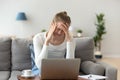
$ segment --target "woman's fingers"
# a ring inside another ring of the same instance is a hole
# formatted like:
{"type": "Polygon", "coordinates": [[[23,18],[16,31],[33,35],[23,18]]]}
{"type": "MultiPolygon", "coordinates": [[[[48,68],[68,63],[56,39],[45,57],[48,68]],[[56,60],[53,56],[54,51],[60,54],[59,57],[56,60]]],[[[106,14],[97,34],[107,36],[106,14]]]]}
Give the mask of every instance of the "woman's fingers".
{"type": "Polygon", "coordinates": [[[64,24],[60,24],[62,25],[61,28],[65,33],[68,32],[68,29],[66,25],[64,24]]]}
{"type": "Polygon", "coordinates": [[[55,31],[56,27],[56,23],[52,22],[50,26],[50,28],[48,32],[46,40],[48,41],[46,41],[48,45],[49,43],[49,42],[52,36],[54,31],[55,31]]]}
{"type": "Polygon", "coordinates": [[[64,26],[62,27],[66,27],[64,28],[68,30],[69,27],[68,24],[64,23],[66,24],[61,24],[64,26]]]}
{"type": "Polygon", "coordinates": [[[61,24],[63,25],[62,29],[65,33],[67,42],[68,41],[72,40],[71,39],[70,35],[68,31],[69,25],[67,24],[61,24]]]}
{"type": "Polygon", "coordinates": [[[51,24],[50,30],[48,30],[53,32],[56,28],[56,24],[57,23],[53,22],[51,24]]]}

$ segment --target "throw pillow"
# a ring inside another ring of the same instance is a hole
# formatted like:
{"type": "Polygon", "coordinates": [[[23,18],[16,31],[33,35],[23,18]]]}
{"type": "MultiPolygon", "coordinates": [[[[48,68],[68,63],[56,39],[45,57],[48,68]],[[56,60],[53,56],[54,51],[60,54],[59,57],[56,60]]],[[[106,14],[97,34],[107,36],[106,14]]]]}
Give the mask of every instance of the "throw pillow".
{"type": "Polygon", "coordinates": [[[35,63],[35,57],[33,44],[29,44],[31,57],[32,70],[32,73],[35,75],[39,75],[40,71],[37,67],[35,63]]]}
{"type": "Polygon", "coordinates": [[[91,61],[83,61],[81,64],[81,70],[86,74],[93,74],[100,75],[104,75],[105,69],[102,65],[95,63],[91,61]]]}
{"type": "Polygon", "coordinates": [[[29,44],[33,43],[32,42],[32,40],[29,40],[25,38],[14,38],[16,39],[12,39],[11,48],[11,50],[12,54],[11,55],[12,59],[11,57],[12,62],[11,60],[12,64],[11,62],[12,66],[12,70],[21,70],[19,71],[26,69],[31,69],[32,66],[31,63],[30,51],[29,44]]]}

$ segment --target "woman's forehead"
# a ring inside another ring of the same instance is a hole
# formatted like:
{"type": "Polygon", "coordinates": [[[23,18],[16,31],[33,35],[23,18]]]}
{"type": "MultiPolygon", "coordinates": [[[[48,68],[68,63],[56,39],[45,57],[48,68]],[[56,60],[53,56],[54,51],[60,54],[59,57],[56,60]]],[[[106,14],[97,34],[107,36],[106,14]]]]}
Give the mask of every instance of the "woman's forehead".
{"type": "Polygon", "coordinates": [[[61,21],[60,21],[56,23],[58,24],[56,25],[61,25],[65,23],[61,21]]]}

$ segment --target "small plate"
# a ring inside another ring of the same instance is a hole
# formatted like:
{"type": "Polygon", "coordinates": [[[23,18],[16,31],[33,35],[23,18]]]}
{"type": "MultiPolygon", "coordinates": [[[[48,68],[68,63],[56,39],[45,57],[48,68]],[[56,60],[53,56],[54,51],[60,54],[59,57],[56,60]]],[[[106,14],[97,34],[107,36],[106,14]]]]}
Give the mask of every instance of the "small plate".
{"type": "Polygon", "coordinates": [[[21,75],[21,77],[34,77],[36,75],[31,74],[33,75],[21,75]]]}

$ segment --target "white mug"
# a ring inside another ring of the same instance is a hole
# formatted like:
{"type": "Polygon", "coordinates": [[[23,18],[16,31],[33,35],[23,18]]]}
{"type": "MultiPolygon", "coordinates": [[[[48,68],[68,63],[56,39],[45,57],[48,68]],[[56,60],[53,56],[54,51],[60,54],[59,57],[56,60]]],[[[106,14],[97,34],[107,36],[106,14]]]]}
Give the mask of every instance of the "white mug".
{"type": "Polygon", "coordinates": [[[27,76],[31,76],[32,74],[32,70],[28,69],[22,71],[22,75],[27,76]]]}

